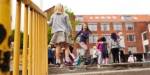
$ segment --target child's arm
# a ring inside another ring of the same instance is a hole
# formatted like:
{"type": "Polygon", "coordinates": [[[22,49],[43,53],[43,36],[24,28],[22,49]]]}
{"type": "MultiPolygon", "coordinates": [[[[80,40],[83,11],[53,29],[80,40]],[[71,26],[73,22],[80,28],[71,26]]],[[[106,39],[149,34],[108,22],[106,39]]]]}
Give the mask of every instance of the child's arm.
{"type": "Polygon", "coordinates": [[[47,20],[48,26],[52,26],[53,16],[53,14],[48,22],[47,20]]]}
{"type": "Polygon", "coordinates": [[[81,33],[81,31],[79,31],[75,37],[74,40],[76,40],[76,39],[81,33]]]}

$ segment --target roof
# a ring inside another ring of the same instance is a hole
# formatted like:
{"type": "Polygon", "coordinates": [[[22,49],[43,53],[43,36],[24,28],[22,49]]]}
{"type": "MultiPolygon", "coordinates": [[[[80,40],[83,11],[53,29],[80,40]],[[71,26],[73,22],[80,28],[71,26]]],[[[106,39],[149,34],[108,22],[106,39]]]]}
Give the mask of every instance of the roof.
{"type": "Polygon", "coordinates": [[[76,20],[79,20],[81,22],[124,22],[128,21],[135,22],[142,22],[140,21],[144,22],[147,21],[145,22],[150,22],[150,15],[76,15],[76,20]]]}

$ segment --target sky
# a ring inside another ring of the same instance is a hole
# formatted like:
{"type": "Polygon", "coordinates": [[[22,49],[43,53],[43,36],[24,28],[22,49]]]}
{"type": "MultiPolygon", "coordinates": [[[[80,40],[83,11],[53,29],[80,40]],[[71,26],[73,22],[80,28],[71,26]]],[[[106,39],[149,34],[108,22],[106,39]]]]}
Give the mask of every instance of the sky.
{"type": "MultiPolygon", "coordinates": [[[[59,3],[63,4],[66,7],[70,9],[74,12],[75,15],[109,15],[107,14],[112,15],[124,15],[135,14],[133,15],[138,14],[142,14],[146,15],[146,14],[150,15],[150,0],[32,0],[35,4],[39,6],[43,11],[59,3]]],[[[16,0],[11,0],[13,1],[12,4],[12,11],[13,9],[12,16],[13,16],[12,23],[12,29],[16,28],[15,27],[15,15],[16,15],[15,13],[16,9],[15,4],[16,6],[16,0]]],[[[22,18],[21,23],[22,23],[21,30],[23,30],[23,19],[25,18],[21,17],[22,18]]],[[[23,8],[22,11],[24,10],[23,8]]],[[[23,12],[22,15],[23,17],[23,12]]]]}
{"type": "Polygon", "coordinates": [[[35,3],[36,1],[38,5],[42,5],[40,7],[44,10],[45,10],[59,3],[64,4],[62,5],[66,6],[72,10],[76,15],[86,15],[91,14],[89,15],[97,14],[95,15],[100,14],[150,14],[150,0],[33,0],[35,3]],[[37,2],[39,1],[40,3],[37,2]],[[41,1],[43,2],[40,2],[41,1]]]}

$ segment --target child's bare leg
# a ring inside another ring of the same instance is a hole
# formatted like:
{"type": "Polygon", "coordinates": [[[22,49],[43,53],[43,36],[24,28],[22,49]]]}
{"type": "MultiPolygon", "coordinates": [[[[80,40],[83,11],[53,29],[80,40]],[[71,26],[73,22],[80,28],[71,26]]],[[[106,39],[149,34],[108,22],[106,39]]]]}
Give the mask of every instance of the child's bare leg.
{"type": "Polygon", "coordinates": [[[60,45],[56,45],[56,63],[60,64],[61,63],[60,60],[60,54],[61,46],[60,45]]]}
{"type": "Polygon", "coordinates": [[[64,45],[65,49],[65,61],[68,62],[69,62],[69,52],[70,54],[69,46],[66,42],[64,45]]]}

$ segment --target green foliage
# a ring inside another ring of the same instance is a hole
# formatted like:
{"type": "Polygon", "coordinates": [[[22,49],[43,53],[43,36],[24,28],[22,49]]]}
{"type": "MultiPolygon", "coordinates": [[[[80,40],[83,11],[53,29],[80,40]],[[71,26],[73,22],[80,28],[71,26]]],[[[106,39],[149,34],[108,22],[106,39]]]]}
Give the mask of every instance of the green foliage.
{"type": "MultiPolygon", "coordinates": [[[[23,49],[23,37],[24,33],[22,32],[20,32],[20,49],[23,49]]],[[[15,30],[13,30],[12,29],[11,34],[10,36],[12,40],[10,41],[14,41],[14,38],[15,30]]]]}
{"type": "Polygon", "coordinates": [[[48,27],[48,45],[50,41],[52,36],[51,33],[51,29],[52,28],[48,27]]]}

